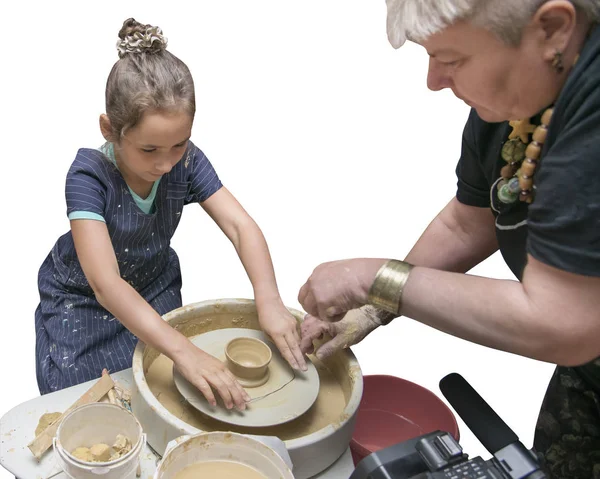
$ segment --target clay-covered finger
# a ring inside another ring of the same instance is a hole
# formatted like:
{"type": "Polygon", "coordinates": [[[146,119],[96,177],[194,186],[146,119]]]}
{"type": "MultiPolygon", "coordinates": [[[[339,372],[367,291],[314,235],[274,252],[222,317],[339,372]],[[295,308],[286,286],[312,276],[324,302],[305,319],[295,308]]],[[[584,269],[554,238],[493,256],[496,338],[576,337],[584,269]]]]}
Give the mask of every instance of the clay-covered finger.
{"type": "Polygon", "coordinates": [[[293,331],[293,338],[294,342],[297,346],[298,350],[298,354],[299,353],[303,362],[300,362],[300,366],[305,372],[308,368],[306,366],[306,370],[304,367],[306,365],[306,361],[305,354],[300,347],[301,341],[300,324],[297,324],[293,331]],[[304,366],[303,365],[304,362],[304,366]]]}
{"type": "Polygon", "coordinates": [[[228,389],[234,403],[239,410],[245,410],[247,401],[244,399],[244,395],[236,385],[236,380],[232,378],[223,371],[221,374],[221,379],[228,389]]]}
{"type": "Polygon", "coordinates": [[[322,335],[316,334],[318,335],[312,334],[306,334],[304,335],[303,335],[300,343],[300,347],[301,351],[305,354],[311,354],[314,350],[314,348],[313,341],[317,339],[322,335]]]}
{"type": "Polygon", "coordinates": [[[347,343],[349,338],[340,332],[339,335],[335,327],[330,328],[330,332],[333,338],[322,345],[317,349],[316,354],[317,358],[322,360],[327,358],[339,351],[348,347],[352,345],[347,343]]]}
{"type": "Polygon", "coordinates": [[[333,343],[335,338],[325,343],[317,349],[315,354],[318,359],[323,360],[328,358],[340,350],[344,349],[343,345],[338,342],[333,343]]]}
{"type": "Polygon", "coordinates": [[[319,326],[322,322],[321,320],[309,314],[306,314],[303,321],[300,326],[301,337],[309,333],[315,328],[319,326]]]}
{"type": "Polygon", "coordinates": [[[285,336],[285,338],[291,353],[299,367],[303,371],[307,371],[306,361],[302,352],[300,348],[299,342],[296,336],[292,333],[285,336]]]}
{"type": "Polygon", "coordinates": [[[231,394],[227,385],[223,381],[219,375],[214,374],[207,378],[210,383],[217,391],[222,399],[227,409],[231,409],[233,406],[233,402],[231,394]]]}
{"type": "Polygon", "coordinates": [[[199,377],[194,379],[193,384],[204,396],[207,400],[212,406],[216,406],[216,400],[214,395],[212,389],[207,381],[203,377],[199,377]]]}
{"type": "Polygon", "coordinates": [[[323,333],[317,334],[310,336],[306,336],[302,338],[300,346],[301,351],[305,354],[312,354],[314,351],[314,341],[319,340],[323,338],[323,333]]]}
{"type": "Polygon", "coordinates": [[[302,337],[300,343],[300,350],[305,353],[310,354],[313,350],[313,341],[322,338],[323,334],[329,331],[329,325],[326,323],[313,317],[307,317],[302,326],[302,337]]]}
{"type": "Polygon", "coordinates": [[[251,399],[250,395],[247,392],[244,388],[239,382],[240,381],[235,380],[235,383],[236,387],[240,392],[240,393],[246,402],[249,402],[251,399]]]}
{"type": "Polygon", "coordinates": [[[301,326],[301,334],[299,343],[300,345],[300,349],[303,354],[312,354],[314,350],[313,342],[313,338],[310,334],[311,328],[310,324],[312,316],[307,314],[301,326]]]}
{"type": "Polygon", "coordinates": [[[243,387],[237,379],[230,371],[226,369],[225,374],[230,378],[234,385],[237,390],[239,391],[245,402],[247,402],[251,400],[251,398],[243,387]]]}
{"type": "Polygon", "coordinates": [[[304,336],[305,332],[310,330],[310,326],[314,321],[310,318],[314,318],[310,315],[306,314],[303,321],[300,325],[300,337],[304,336]]]}

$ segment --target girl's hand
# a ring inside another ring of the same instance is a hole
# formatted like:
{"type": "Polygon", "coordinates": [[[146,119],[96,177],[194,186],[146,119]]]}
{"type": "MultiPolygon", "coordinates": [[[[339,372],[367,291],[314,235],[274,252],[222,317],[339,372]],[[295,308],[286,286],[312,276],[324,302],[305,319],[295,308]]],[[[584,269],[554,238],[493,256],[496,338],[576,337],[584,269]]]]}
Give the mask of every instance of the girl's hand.
{"type": "Polygon", "coordinates": [[[297,321],[282,303],[275,303],[259,310],[259,323],[264,332],[270,336],[283,356],[293,369],[307,371],[306,361],[300,349],[300,338],[297,321]]]}
{"type": "Polygon", "coordinates": [[[216,400],[212,388],[216,389],[221,397],[227,409],[231,409],[235,405],[240,410],[245,410],[246,404],[250,399],[250,397],[223,363],[213,356],[196,347],[190,342],[174,360],[176,366],[180,373],[202,393],[211,405],[216,406],[216,400]]]}

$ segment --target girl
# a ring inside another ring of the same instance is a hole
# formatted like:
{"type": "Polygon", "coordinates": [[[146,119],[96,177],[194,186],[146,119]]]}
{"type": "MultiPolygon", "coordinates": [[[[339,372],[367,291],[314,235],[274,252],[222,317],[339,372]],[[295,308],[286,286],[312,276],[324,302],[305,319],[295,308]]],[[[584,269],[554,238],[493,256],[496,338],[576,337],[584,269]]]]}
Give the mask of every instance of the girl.
{"type": "Polygon", "coordinates": [[[197,201],[233,243],[253,286],[261,327],[269,334],[292,368],[307,369],[300,349],[296,321],[283,305],[277,289],[272,263],[264,237],[256,224],[220,181],[209,160],[190,140],[195,108],[194,86],[190,72],[183,62],[166,50],[166,41],[160,29],[130,19],[125,21],[119,35],[119,58],[109,75],[106,91],[106,114],[100,115],[100,129],[107,142],[99,149],[80,149],[68,173],[66,184],[67,211],[72,230],[59,239],[41,267],[38,280],[41,301],[36,311],[36,362],[38,386],[43,394],[99,377],[103,368],[117,371],[130,367],[137,338],[172,359],[179,370],[214,405],[216,401],[211,386],[217,390],[227,408],[244,408],[249,396],[220,361],[197,348],[185,337],[162,320],[161,315],[181,306],[181,276],[177,255],[169,246],[185,205],[197,201]]]}

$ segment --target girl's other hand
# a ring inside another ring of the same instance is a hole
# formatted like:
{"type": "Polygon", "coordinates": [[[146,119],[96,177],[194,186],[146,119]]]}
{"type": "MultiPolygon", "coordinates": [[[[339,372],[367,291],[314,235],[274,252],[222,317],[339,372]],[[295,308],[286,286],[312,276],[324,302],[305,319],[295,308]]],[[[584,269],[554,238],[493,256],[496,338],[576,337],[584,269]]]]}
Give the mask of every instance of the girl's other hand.
{"type": "Polygon", "coordinates": [[[259,323],[264,332],[269,335],[274,342],[281,354],[293,369],[305,371],[307,370],[306,360],[300,349],[300,336],[296,319],[282,303],[275,303],[259,310],[259,323]]]}
{"type": "Polygon", "coordinates": [[[223,401],[227,409],[231,409],[234,405],[240,410],[245,410],[250,397],[233,375],[220,360],[198,348],[193,343],[189,342],[189,344],[174,360],[176,366],[180,373],[202,393],[211,405],[216,406],[216,400],[212,388],[216,389],[223,401]]]}

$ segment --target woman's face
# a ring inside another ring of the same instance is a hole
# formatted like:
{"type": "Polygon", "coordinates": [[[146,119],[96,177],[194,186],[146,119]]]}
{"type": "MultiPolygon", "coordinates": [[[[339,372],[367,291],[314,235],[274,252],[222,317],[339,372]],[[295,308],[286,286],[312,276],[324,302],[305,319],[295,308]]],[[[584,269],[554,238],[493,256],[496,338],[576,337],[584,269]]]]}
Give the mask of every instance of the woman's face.
{"type": "Polygon", "coordinates": [[[553,55],[552,42],[542,24],[533,20],[523,33],[522,40],[518,46],[508,46],[493,34],[484,29],[465,22],[459,22],[428,38],[422,45],[430,56],[428,78],[428,88],[437,91],[449,87],[457,97],[476,110],[482,119],[489,122],[497,122],[531,117],[554,102],[564,81],[551,65],[553,55]]]}

